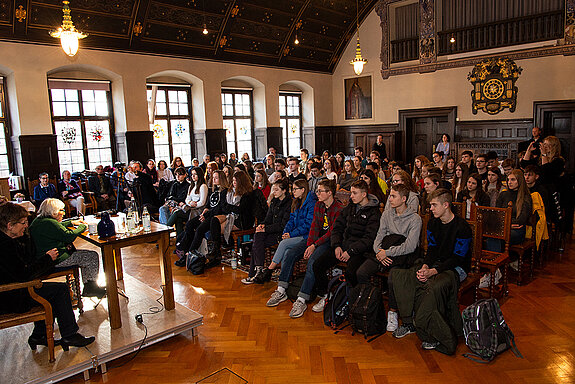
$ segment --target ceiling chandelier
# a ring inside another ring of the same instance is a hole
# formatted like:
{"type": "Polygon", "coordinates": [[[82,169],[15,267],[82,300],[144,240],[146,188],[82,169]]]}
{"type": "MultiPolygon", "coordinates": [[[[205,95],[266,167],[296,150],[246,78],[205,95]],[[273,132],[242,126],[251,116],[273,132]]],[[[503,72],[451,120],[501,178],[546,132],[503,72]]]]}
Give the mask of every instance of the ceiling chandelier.
{"type": "Polygon", "coordinates": [[[50,36],[60,39],[62,48],[67,55],[72,57],[77,53],[79,46],[79,39],[82,39],[88,36],[88,35],[77,30],[74,26],[71,17],[71,11],[69,5],[69,1],[63,0],[63,21],[61,26],[56,30],[50,31],[50,36]]]}
{"type": "Polygon", "coordinates": [[[361,75],[364,66],[367,62],[367,60],[362,58],[361,53],[360,43],[359,26],[359,0],[356,0],[357,10],[357,16],[356,20],[357,26],[357,38],[356,55],[354,59],[350,63],[354,66],[354,71],[358,76],[361,75]]]}

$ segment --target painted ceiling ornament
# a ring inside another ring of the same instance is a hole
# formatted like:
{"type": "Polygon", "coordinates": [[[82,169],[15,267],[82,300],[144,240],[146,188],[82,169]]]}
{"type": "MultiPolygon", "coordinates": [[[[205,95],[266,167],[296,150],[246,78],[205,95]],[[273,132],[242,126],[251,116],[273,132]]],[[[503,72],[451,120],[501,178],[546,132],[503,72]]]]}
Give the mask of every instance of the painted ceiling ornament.
{"type": "Polygon", "coordinates": [[[156,139],[158,139],[162,138],[165,134],[165,132],[161,125],[157,124],[155,124],[153,128],[153,134],[156,139]]]}
{"type": "Polygon", "coordinates": [[[63,127],[61,133],[62,139],[65,144],[71,145],[75,142],[76,138],[76,128],[72,126],[65,126],[67,127],[63,127]]]}
{"type": "Polygon", "coordinates": [[[99,142],[103,139],[103,129],[100,125],[96,125],[91,131],[90,133],[94,141],[99,142]]]}
{"type": "Polygon", "coordinates": [[[177,137],[182,137],[185,132],[185,129],[180,122],[176,125],[175,132],[177,137]]]}
{"type": "Polygon", "coordinates": [[[514,84],[523,70],[514,61],[508,58],[490,58],[484,60],[477,64],[467,77],[474,87],[471,92],[472,102],[472,111],[474,115],[480,110],[492,115],[497,114],[507,107],[511,113],[516,110],[518,88],[514,84]]]}

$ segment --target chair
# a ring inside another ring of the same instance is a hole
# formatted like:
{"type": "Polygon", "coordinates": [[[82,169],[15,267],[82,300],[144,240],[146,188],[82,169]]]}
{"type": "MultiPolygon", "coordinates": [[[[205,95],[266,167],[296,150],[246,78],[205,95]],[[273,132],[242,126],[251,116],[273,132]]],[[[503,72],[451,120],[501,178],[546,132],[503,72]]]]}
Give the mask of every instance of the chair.
{"type": "Polygon", "coordinates": [[[472,203],[471,210],[472,212],[471,217],[476,217],[478,237],[479,267],[489,271],[491,279],[488,292],[490,298],[494,297],[495,285],[495,274],[497,269],[503,269],[503,281],[499,292],[502,297],[508,295],[508,275],[509,253],[509,243],[511,228],[511,221],[512,209],[510,205],[506,208],[501,208],[478,206],[472,203]],[[488,239],[493,239],[505,242],[503,252],[494,252],[483,249],[483,241],[488,239]]]}
{"type": "Polygon", "coordinates": [[[24,313],[15,313],[0,315],[0,329],[3,329],[37,321],[44,321],[46,326],[46,331],[49,354],[49,363],[55,362],[54,340],[53,319],[52,308],[49,302],[34,291],[34,288],[39,288],[43,285],[39,279],[22,283],[15,283],[0,285],[0,292],[10,291],[20,289],[27,289],[29,294],[39,305],[24,313]]]}
{"type": "Polygon", "coordinates": [[[84,312],[83,308],[83,304],[81,294],[80,282],[79,273],[79,266],[72,266],[61,270],[55,271],[47,275],[42,277],[42,280],[49,280],[65,276],[66,280],[66,283],[70,290],[71,301],[73,308],[78,308],[80,315],[84,312]]]}
{"type": "Polygon", "coordinates": [[[335,199],[339,201],[343,207],[347,206],[349,204],[350,196],[350,192],[343,190],[338,190],[335,195],[335,199]]]}
{"type": "Polygon", "coordinates": [[[478,300],[479,286],[482,275],[480,271],[480,249],[481,243],[479,239],[477,227],[477,222],[475,221],[468,220],[468,224],[470,225],[472,232],[471,259],[471,267],[466,279],[460,284],[458,291],[458,301],[460,302],[463,295],[470,289],[474,289],[474,302],[478,300]]]}
{"type": "Polygon", "coordinates": [[[84,197],[84,204],[86,211],[86,213],[90,213],[94,214],[98,212],[97,201],[94,192],[89,191],[87,184],[87,179],[78,179],[77,182],[81,190],[84,197]]]}
{"type": "Polygon", "coordinates": [[[466,219],[466,207],[467,205],[465,201],[463,202],[454,202],[452,203],[453,209],[453,213],[458,216],[463,218],[466,219]]]}
{"type": "MultiPolygon", "coordinates": [[[[34,193],[34,188],[41,183],[39,179],[32,180],[28,177],[27,181],[29,197],[30,197],[30,201],[34,204],[36,204],[35,200],[33,199],[34,193]]],[[[57,189],[57,181],[55,177],[49,179],[49,183],[54,185],[57,189]]]]}

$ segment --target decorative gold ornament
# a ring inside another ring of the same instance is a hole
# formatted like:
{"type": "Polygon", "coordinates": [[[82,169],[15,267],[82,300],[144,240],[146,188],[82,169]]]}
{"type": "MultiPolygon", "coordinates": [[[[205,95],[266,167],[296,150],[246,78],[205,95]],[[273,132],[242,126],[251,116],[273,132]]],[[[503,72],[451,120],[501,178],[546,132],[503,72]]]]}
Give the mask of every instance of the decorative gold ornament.
{"type": "Polygon", "coordinates": [[[88,35],[76,30],[71,19],[71,11],[69,7],[69,1],[63,0],[63,19],[62,26],[55,30],[49,32],[50,36],[60,39],[62,48],[67,55],[72,57],[77,53],[79,46],[79,39],[82,39],[88,36],[88,35]]]}
{"type": "Polygon", "coordinates": [[[486,59],[475,65],[474,69],[468,74],[468,80],[475,86],[471,92],[472,102],[472,110],[473,114],[477,114],[478,110],[482,110],[487,113],[493,115],[499,113],[505,108],[509,108],[510,112],[514,112],[516,108],[518,88],[514,85],[522,71],[522,68],[517,66],[515,62],[508,58],[493,58],[486,59]]]}
{"type": "Polygon", "coordinates": [[[237,16],[239,12],[239,7],[237,4],[231,11],[231,17],[233,18],[237,16]]]}
{"type": "Polygon", "coordinates": [[[227,42],[227,38],[228,37],[224,36],[220,39],[219,43],[219,47],[221,48],[223,47],[227,44],[228,40],[227,42]]]}
{"type": "Polygon", "coordinates": [[[142,33],[143,27],[141,23],[142,22],[138,22],[134,25],[133,29],[133,33],[135,36],[139,36],[142,33]]]}
{"type": "Polygon", "coordinates": [[[23,7],[22,5],[19,5],[18,9],[15,10],[15,17],[17,18],[18,22],[23,22],[23,20],[25,20],[27,16],[27,12],[23,7]]]}

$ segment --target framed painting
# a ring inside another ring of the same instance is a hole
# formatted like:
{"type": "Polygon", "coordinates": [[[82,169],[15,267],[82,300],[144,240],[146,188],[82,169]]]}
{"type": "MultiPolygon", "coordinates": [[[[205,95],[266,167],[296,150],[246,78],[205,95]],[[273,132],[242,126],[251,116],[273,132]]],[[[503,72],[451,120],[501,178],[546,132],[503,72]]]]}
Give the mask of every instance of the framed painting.
{"type": "Polygon", "coordinates": [[[345,99],[345,120],[366,119],[372,119],[372,85],[371,76],[364,76],[362,77],[357,77],[344,79],[345,99]]]}

